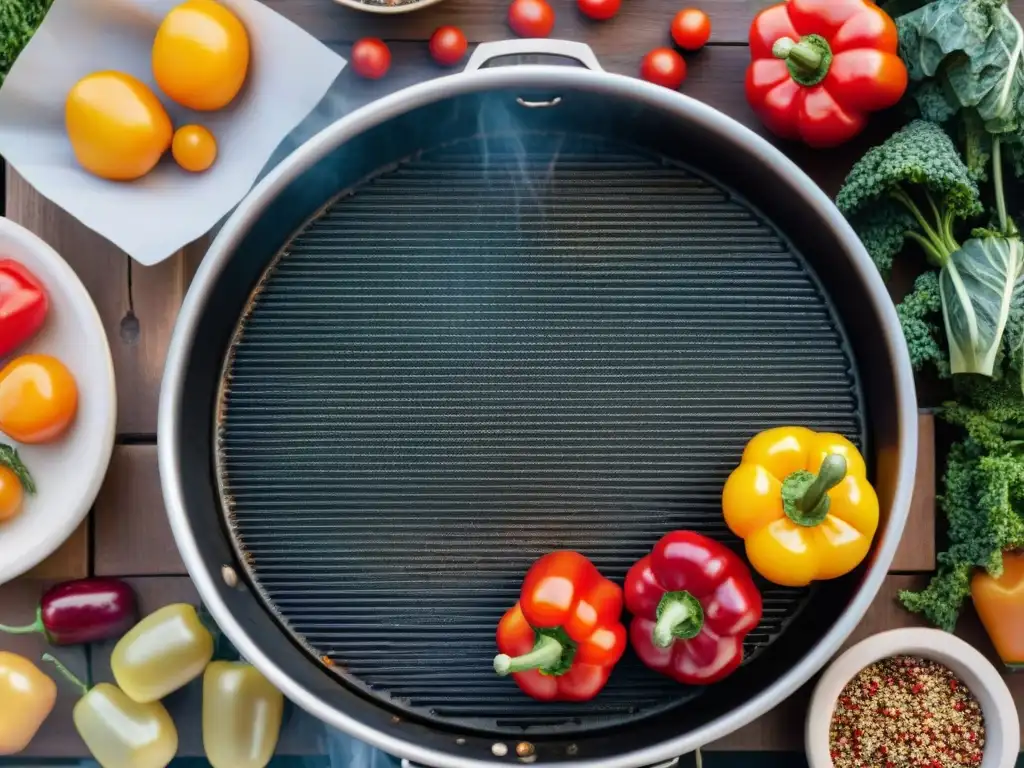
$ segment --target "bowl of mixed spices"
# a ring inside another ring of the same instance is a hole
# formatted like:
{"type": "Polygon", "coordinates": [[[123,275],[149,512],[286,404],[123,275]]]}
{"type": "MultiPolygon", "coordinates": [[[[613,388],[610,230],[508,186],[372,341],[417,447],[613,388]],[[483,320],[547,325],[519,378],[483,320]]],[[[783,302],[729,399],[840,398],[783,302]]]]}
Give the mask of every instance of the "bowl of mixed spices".
{"type": "Polygon", "coordinates": [[[864,640],[837,657],[822,675],[812,696],[805,729],[806,751],[810,768],[1013,768],[1020,746],[1020,725],[1013,698],[999,671],[981,653],[957,637],[939,630],[914,628],[886,631],[864,640]]]}

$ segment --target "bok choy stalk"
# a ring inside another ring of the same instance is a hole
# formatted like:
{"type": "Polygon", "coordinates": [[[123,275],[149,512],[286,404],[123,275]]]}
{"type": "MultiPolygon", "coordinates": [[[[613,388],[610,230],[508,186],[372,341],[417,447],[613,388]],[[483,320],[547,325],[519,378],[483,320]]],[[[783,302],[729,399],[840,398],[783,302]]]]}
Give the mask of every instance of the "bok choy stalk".
{"type": "Polygon", "coordinates": [[[961,244],[954,230],[959,223],[983,213],[978,187],[948,134],[936,124],[916,119],[881,145],[870,150],[852,169],[835,202],[852,223],[883,273],[908,239],[918,244],[939,272],[937,285],[949,350],[949,366],[952,373],[972,373],[993,376],[1018,279],[1024,270],[1024,251],[1014,224],[1006,218],[1001,185],[1001,165],[998,142],[994,142],[992,157],[1001,217],[998,231],[975,230],[974,236],[961,244]]]}

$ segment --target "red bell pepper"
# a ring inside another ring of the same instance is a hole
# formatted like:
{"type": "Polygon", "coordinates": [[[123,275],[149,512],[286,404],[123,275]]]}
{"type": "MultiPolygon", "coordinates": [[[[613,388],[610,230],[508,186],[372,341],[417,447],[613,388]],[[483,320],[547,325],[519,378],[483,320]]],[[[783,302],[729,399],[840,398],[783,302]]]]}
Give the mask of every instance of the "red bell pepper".
{"type": "Polygon", "coordinates": [[[894,106],[904,94],[908,83],[907,69],[898,55],[898,34],[894,21],[871,0],[789,0],[761,11],[753,20],[749,37],[751,61],[746,78],[747,99],[767,128],[783,139],[799,139],[814,147],[832,147],[849,140],[865,127],[869,113],[894,106]]]}
{"type": "Polygon", "coordinates": [[[42,284],[25,266],[11,259],[0,259],[0,358],[5,357],[37,333],[42,326],[48,311],[48,296],[42,284]]]}
{"type": "Polygon", "coordinates": [[[584,555],[571,551],[556,551],[543,556],[534,563],[525,576],[519,600],[502,618],[497,629],[497,643],[500,654],[494,658],[494,670],[501,676],[510,674],[524,692],[538,700],[584,701],[593,698],[604,686],[626,647],[626,631],[620,620],[623,602],[621,588],[601,575],[596,567],[584,555]]]}
{"type": "Polygon", "coordinates": [[[625,599],[627,608],[634,616],[630,629],[630,641],[639,658],[649,667],[685,684],[702,685],[719,681],[733,672],[742,662],[744,637],[759,624],[762,613],[762,600],[745,563],[724,545],[694,532],[674,531],[664,536],[650,553],[633,565],[625,579],[625,599]]]}

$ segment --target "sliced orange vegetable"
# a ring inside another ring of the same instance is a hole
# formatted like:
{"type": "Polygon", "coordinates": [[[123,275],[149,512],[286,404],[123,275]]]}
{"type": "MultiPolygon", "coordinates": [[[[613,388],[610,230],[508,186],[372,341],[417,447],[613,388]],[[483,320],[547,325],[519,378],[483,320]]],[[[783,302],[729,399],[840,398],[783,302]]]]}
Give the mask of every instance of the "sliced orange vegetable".
{"type": "Polygon", "coordinates": [[[1015,551],[1003,553],[1003,574],[995,578],[984,571],[979,571],[972,577],[971,592],[976,610],[1001,660],[1009,667],[1015,669],[1024,668],[1024,552],[1015,551]]]}
{"type": "Polygon", "coordinates": [[[29,444],[49,442],[61,436],[71,424],[77,412],[78,392],[74,377],[61,361],[49,355],[33,354],[16,358],[0,371],[0,431],[16,441],[29,444]]]}

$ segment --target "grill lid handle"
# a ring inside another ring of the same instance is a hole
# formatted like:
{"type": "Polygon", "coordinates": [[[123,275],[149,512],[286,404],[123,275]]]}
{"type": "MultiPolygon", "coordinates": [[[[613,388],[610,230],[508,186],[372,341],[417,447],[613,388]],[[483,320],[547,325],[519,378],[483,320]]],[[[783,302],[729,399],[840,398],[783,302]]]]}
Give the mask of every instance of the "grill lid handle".
{"type": "Polygon", "coordinates": [[[604,71],[589,45],[575,41],[541,38],[528,38],[482,43],[477,46],[467,63],[464,72],[472,72],[481,68],[492,59],[509,56],[549,55],[567,58],[577,61],[587,68],[594,71],[604,71]]]}

